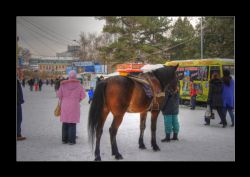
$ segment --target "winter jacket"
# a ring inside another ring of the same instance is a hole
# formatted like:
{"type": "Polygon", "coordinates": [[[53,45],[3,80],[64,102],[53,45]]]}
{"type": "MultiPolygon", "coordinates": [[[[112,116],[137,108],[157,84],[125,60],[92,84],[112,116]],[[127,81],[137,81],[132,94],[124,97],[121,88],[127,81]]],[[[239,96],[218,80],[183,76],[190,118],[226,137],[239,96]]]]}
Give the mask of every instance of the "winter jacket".
{"type": "Polygon", "coordinates": [[[20,105],[24,103],[23,97],[23,93],[22,90],[21,85],[18,79],[17,80],[17,105],[20,105]]]}
{"type": "Polygon", "coordinates": [[[208,99],[208,103],[212,108],[217,107],[222,107],[223,105],[222,93],[223,89],[223,83],[221,79],[211,79],[209,83],[209,88],[208,99]]]}
{"type": "Polygon", "coordinates": [[[222,95],[223,101],[223,107],[227,107],[234,108],[234,80],[232,79],[230,80],[230,84],[229,86],[223,83],[223,91],[222,95]]]}
{"type": "Polygon", "coordinates": [[[89,99],[92,99],[93,98],[93,94],[94,94],[93,90],[89,90],[88,93],[89,99]]]}
{"type": "Polygon", "coordinates": [[[73,79],[68,79],[70,80],[65,80],[61,82],[61,85],[58,91],[57,92],[57,96],[59,97],[61,104],[61,114],[60,118],[61,122],[68,123],[79,123],[80,121],[80,101],[86,97],[86,95],[83,86],[81,85],[79,80],[73,79]]]}
{"type": "Polygon", "coordinates": [[[179,92],[175,93],[171,93],[168,91],[166,91],[165,94],[165,98],[162,105],[161,110],[163,115],[177,115],[179,112],[179,92]]]}
{"type": "Polygon", "coordinates": [[[190,83],[190,96],[192,97],[193,96],[197,96],[197,90],[196,90],[194,85],[196,85],[194,83],[190,83]]]}

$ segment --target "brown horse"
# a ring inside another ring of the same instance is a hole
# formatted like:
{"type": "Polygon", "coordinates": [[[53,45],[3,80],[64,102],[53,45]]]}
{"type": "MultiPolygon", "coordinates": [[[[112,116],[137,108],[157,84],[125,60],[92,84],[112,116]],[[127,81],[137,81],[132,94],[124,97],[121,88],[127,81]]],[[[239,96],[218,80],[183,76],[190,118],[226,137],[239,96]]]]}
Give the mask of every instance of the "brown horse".
{"type": "Polygon", "coordinates": [[[100,141],[105,121],[110,111],[113,115],[113,121],[110,128],[109,128],[111,145],[112,155],[115,155],[115,159],[123,159],[122,155],[119,153],[116,141],[116,135],[119,127],[122,121],[123,117],[126,112],[140,113],[140,127],[139,148],[144,149],[146,148],[143,141],[143,136],[145,128],[145,124],[148,111],[151,111],[151,144],[154,151],[160,150],[156,142],[156,124],[158,115],[160,111],[158,105],[158,109],[152,108],[152,103],[160,105],[164,97],[156,97],[157,94],[164,92],[165,89],[170,87],[174,89],[177,85],[177,78],[175,72],[178,66],[166,66],[152,71],[148,73],[144,73],[140,75],[141,78],[145,78],[150,84],[151,90],[153,90],[154,95],[153,97],[147,96],[142,84],[128,77],[120,76],[114,76],[100,82],[97,86],[95,90],[93,100],[91,104],[89,112],[88,123],[89,137],[92,143],[92,149],[95,136],[96,135],[95,160],[101,160],[100,153],[100,141]]]}

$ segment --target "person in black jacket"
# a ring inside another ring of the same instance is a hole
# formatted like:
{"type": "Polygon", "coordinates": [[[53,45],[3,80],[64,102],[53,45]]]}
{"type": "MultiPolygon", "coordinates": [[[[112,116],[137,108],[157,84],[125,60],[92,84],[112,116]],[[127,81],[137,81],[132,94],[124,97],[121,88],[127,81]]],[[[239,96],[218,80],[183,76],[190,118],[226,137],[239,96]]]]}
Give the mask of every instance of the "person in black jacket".
{"type": "Polygon", "coordinates": [[[178,86],[175,90],[167,89],[166,88],[165,95],[165,99],[162,106],[161,110],[164,117],[164,121],[166,137],[160,141],[165,142],[169,142],[170,140],[170,136],[173,130],[173,132],[174,132],[172,140],[178,140],[178,135],[180,126],[179,125],[178,119],[179,107],[179,93],[178,86]]]}
{"type": "MultiPolygon", "coordinates": [[[[209,104],[212,112],[213,109],[216,109],[223,125],[223,127],[224,129],[227,125],[227,123],[224,117],[223,112],[223,100],[222,96],[223,88],[223,83],[221,79],[219,78],[219,74],[217,73],[213,73],[212,78],[209,83],[209,88],[208,99],[207,104],[209,104]]],[[[205,125],[210,125],[210,119],[205,119],[206,123],[205,125]]]]}
{"type": "Polygon", "coordinates": [[[19,80],[18,79],[17,77],[17,138],[18,142],[20,140],[25,140],[26,138],[27,137],[23,137],[21,134],[21,130],[22,116],[22,109],[21,104],[23,104],[24,103],[23,96],[22,88],[19,80]]]}

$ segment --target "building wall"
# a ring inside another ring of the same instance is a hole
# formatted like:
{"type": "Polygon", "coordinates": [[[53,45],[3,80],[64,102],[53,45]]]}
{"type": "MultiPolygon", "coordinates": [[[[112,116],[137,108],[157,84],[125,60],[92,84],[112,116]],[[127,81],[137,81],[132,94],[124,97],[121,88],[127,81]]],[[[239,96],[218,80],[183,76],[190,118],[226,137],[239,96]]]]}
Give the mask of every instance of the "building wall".
{"type": "Polygon", "coordinates": [[[39,71],[42,71],[40,72],[44,71],[48,72],[53,71],[66,71],[66,66],[67,68],[68,64],[39,64],[39,71]]]}

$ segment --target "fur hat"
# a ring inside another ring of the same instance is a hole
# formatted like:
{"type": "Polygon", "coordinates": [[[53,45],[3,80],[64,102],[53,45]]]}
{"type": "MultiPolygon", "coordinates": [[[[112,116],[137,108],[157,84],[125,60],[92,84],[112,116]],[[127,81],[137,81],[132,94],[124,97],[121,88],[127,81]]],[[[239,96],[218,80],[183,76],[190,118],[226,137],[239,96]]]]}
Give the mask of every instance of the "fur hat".
{"type": "Polygon", "coordinates": [[[69,79],[76,79],[76,74],[75,70],[71,70],[69,73],[69,79]]]}

